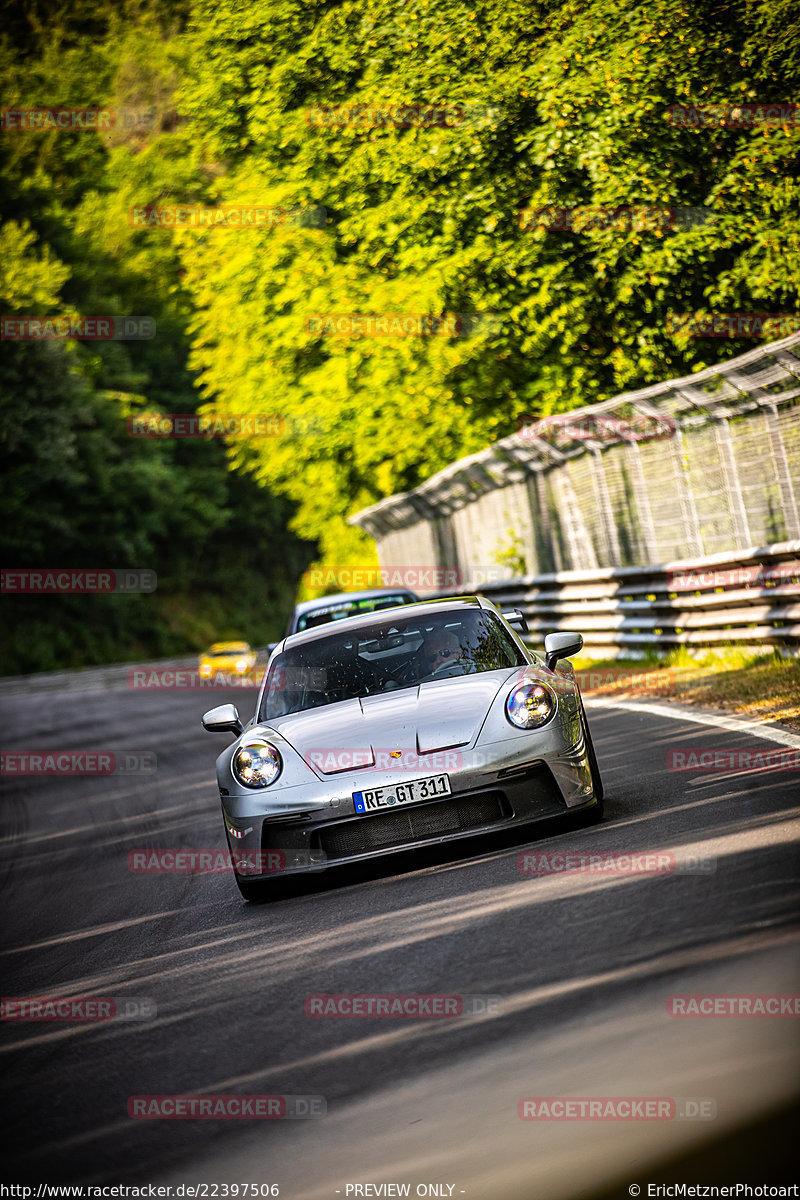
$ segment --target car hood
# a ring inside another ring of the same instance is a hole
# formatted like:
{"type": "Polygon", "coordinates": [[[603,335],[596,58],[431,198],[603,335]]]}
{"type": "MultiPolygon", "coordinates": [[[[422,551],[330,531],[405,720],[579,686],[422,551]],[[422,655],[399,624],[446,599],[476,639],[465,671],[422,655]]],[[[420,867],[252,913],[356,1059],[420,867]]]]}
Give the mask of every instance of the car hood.
{"type": "Polygon", "coordinates": [[[514,673],[512,669],[446,679],[369,697],[345,701],[279,718],[266,723],[284,738],[317,774],[327,775],[375,763],[377,752],[397,750],[419,754],[472,745],[477,738],[493,700],[509,675],[514,673]]]}

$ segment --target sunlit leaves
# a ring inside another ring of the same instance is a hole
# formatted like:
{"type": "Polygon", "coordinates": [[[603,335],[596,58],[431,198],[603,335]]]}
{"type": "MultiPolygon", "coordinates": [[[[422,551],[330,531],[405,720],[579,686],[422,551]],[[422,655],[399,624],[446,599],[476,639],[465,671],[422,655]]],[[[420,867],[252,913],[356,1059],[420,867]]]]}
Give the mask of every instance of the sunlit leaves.
{"type": "MultiPolygon", "coordinates": [[[[708,356],[708,347],[670,335],[667,314],[719,303],[744,310],[797,305],[797,131],[679,127],[667,118],[669,105],[784,100],[800,94],[798,69],[784,70],[770,47],[783,15],[793,64],[798,40],[783,0],[721,6],[715,0],[591,1],[462,5],[455,0],[328,4],[257,0],[243,11],[233,0],[197,0],[189,43],[193,63],[180,95],[196,136],[228,169],[219,187],[227,200],[260,193],[276,202],[325,205],[330,218],[325,229],[233,238],[180,237],[180,254],[196,309],[194,363],[209,402],[240,413],[265,403],[292,418],[318,413],[322,431],[313,439],[281,438],[236,449],[237,460],[298,501],[297,529],[321,537],[333,562],[354,550],[346,514],[390,492],[407,489],[447,463],[511,431],[520,413],[561,411],[690,369],[708,356]],[[302,330],[310,313],[389,313],[496,312],[503,315],[499,334],[470,340],[308,337],[302,330]],[[600,222],[576,232],[520,227],[519,210],[549,205],[709,210],[714,219],[689,227],[679,219],[640,228],[600,222]],[[420,128],[344,120],[322,127],[308,118],[311,110],[412,104],[478,107],[486,118],[420,128]]],[[[741,352],[747,345],[719,342],[715,357],[741,352]]]]}

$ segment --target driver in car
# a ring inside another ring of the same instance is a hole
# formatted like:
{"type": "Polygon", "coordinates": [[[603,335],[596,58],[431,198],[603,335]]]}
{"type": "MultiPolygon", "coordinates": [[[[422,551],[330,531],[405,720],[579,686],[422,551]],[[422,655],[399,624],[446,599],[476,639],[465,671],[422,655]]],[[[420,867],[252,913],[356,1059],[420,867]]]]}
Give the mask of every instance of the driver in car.
{"type": "Polygon", "coordinates": [[[447,666],[457,664],[463,652],[457,635],[453,630],[437,629],[424,634],[424,640],[417,650],[383,685],[382,690],[390,690],[394,688],[413,686],[421,682],[430,680],[438,672],[443,674],[447,666]]]}
{"type": "Polygon", "coordinates": [[[421,678],[432,674],[447,664],[454,663],[460,657],[461,651],[458,639],[454,632],[445,629],[432,632],[418,652],[417,659],[421,678]]]}
{"type": "Polygon", "coordinates": [[[405,685],[414,684],[431,679],[438,672],[443,674],[447,667],[456,663],[461,655],[461,649],[457,635],[453,630],[439,629],[427,633],[423,642],[414,655],[397,676],[405,685]]]}

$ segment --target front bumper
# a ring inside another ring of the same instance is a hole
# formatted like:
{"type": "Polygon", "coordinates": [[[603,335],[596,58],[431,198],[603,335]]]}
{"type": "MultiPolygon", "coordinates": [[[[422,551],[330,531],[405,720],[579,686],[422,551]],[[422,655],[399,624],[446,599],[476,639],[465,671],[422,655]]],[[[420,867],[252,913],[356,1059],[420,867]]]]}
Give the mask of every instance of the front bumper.
{"type": "Polygon", "coordinates": [[[453,794],[425,803],[409,804],[366,815],[356,814],[351,791],[418,777],[425,772],[397,773],[384,779],[377,773],[324,780],[304,802],[297,796],[297,807],[285,803],[268,807],[260,796],[261,813],[253,814],[254,796],[221,796],[231,849],[262,852],[260,862],[275,864],[268,874],[247,873],[247,878],[258,880],[319,871],[376,857],[496,832],[590,807],[595,803],[583,737],[567,750],[523,761],[518,754],[509,756],[507,747],[491,760],[491,768],[447,770],[453,794]]]}

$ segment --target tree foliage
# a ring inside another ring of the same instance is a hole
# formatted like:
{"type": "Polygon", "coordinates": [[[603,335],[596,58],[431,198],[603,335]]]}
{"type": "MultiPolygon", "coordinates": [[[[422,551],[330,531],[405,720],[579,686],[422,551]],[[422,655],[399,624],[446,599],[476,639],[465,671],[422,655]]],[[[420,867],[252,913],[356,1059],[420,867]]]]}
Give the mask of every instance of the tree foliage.
{"type": "Polygon", "coordinates": [[[305,536],[319,536],[328,562],[341,563],[364,551],[343,518],[358,507],[415,484],[450,462],[512,431],[520,414],[546,414],[590,403],[747,350],[751,340],[706,341],[669,331],[669,314],[691,312],[797,312],[800,277],[798,170],[799,123],[681,126],[668,119],[669,106],[787,101],[800,93],[800,28],[796,11],[781,0],[669,0],[461,3],[451,0],[378,0],[368,6],[277,0],[241,8],[230,0],[197,0],[189,26],[190,68],[179,97],[212,157],[228,164],[216,187],[220,199],[327,208],[326,228],[182,235],[180,253],[195,308],[192,360],[209,401],[224,411],[248,411],[267,393],[280,411],[323,420],[324,437],[241,447],[239,459],[300,504],[296,526],[305,536]],[[471,338],[319,337],[305,323],[313,313],[502,313],[501,329],[471,338]],[[563,233],[527,226],[520,212],[547,208],[702,210],[703,221],[601,222],[563,233]],[[310,120],[315,109],[463,104],[470,116],[446,127],[310,120]]]}
{"type": "Polygon", "coordinates": [[[159,326],[153,342],[16,347],[9,357],[4,431],[14,451],[6,548],[16,562],[58,552],[150,557],[165,578],[165,600],[198,592],[218,599],[238,568],[247,582],[237,591],[248,614],[266,572],[269,603],[290,590],[308,555],[283,529],[318,545],[324,566],[369,565],[375,549],[347,516],[513,431],[519,417],[568,410],[742,353],[752,340],[698,338],[670,326],[670,314],[705,312],[797,313],[800,272],[798,148],[800,119],[737,124],[725,119],[683,124],[668,116],[675,106],[784,104],[800,96],[800,20],[789,0],[578,0],[438,1],[190,0],[108,3],[67,7],[54,19],[13,17],[0,48],[9,104],[110,104],[154,113],[153,120],[101,134],[2,136],[0,176],[6,191],[2,277],[7,312],[57,310],[152,314],[159,326]],[[224,416],[276,415],[277,436],[231,439],[226,446],[134,443],[124,435],[124,417],[143,410],[195,411],[224,416]],[[496,314],[469,336],[331,336],[311,321],[324,314],[496,314]],[[131,207],[253,205],[291,215],[273,227],[132,228],[131,207]],[[450,115],[432,120],[325,119],[323,109],[388,111],[402,105],[450,115]],[[618,215],[556,231],[540,214],[577,209],[618,215]],[[670,211],[669,221],[618,219],[625,211],[670,211]],[[323,223],[297,215],[324,208],[323,223]],[[19,522],[33,511],[27,542],[19,522]]]}
{"type": "Polygon", "coordinates": [[[185,52],[174,18],[154,8],[78,7],[42,24],[34,14],[0,45],[6,107],[100,107],[144,113],[145,119],[104,132],[5,132],[0,135],[0,183],[3,199],[0,233],[0,300],[3,315],[150,315],[157,335],[146,341],[4,341],[0,373],[0,453],[4,483],[4,519],[0,539],[3,568],[61,567],[150,568],[158,574],[159,588],[152,596],[3,596],[3,661],[10,672],[191,651],[217,636],[245,636],[257,644],[278,635],[294,595],[295,582],[312,553],[286,531],[291,503],[232,473],[222,442],[182,442],[131,438],[126,419],[140,411],[195,412],[199,400],[188,362],[191,301],[181,284],[180,265],[169,237],[143,241],[126,219],[131,204],[170,190],[202,196],[206,179],[196,166],[195,145],[171,104],[185,52]]]}

